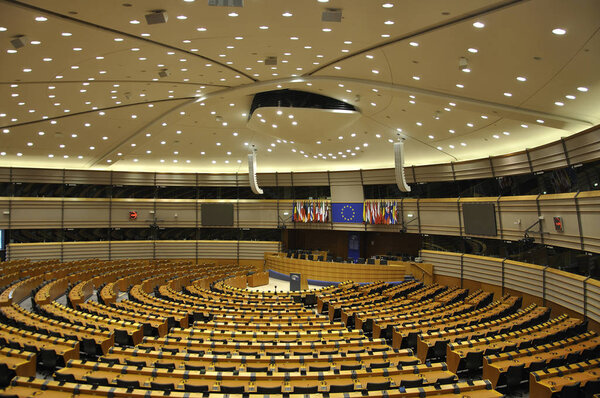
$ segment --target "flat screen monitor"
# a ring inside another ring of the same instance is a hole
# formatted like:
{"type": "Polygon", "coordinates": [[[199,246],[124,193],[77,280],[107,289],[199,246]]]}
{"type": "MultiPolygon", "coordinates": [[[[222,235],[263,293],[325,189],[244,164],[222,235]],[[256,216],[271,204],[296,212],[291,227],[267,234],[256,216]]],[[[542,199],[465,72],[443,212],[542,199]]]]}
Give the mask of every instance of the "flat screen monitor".
{"type": "Polygon", "coordinates": [[[234,222],[234,217],[233,204],[229,203],[211,203],[207,204],[201,204],[201,222],[203,226],[233,226],[234,222]]]}
{"type": "Polygon", "coordinates": [[[465,233],[469,235],[497,236],[497,232],[495,212],[495,207],[493,203],[465,203],[462,205],[463,213],[463,217],[465,233]]]}

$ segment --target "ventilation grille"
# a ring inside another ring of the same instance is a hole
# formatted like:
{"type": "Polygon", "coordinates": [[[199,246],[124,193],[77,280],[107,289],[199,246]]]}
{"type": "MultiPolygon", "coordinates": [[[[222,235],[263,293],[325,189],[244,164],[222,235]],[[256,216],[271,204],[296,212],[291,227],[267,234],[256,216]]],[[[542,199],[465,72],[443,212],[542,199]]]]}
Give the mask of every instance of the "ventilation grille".
{"type": "Polygon", "coordinates": [[[328,9],[322,13],[322,21],[325,22],[341,22],[342,18],[342,10],[340,9],[328,9]]]}
{"type": "Polygon", "coordinates": [[[277,65],[277,57],[275,56],[268,56],[270,57],[266,57],[264,61],[265,65],[271,65],[269,66],[277,65]]]}
{"type": "Polygon", "coordinates": [[[208,0],[208,5],[211,6],[234,7],[243,7],[243,0],[208,0]]]}

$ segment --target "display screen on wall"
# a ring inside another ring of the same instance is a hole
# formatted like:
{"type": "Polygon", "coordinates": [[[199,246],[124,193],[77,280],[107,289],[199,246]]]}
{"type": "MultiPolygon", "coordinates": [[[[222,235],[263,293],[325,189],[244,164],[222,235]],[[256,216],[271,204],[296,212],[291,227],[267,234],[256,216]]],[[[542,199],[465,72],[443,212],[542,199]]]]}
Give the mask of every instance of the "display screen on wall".
{"type": "Polygon", "coordinates": [[[201,222],[203,226],[233,226],[234,222],[234,215],[233,204],[221,203],[216,203],[212,204],[201,204],[201,222]]]}
{"type": "Polygon", "coordinates": [[[463,211],[463,217],[465,233],[469,235],[475,235],[496,236],[497,232],[495,212],[495,207],[493,203],[464,203],[462,207],[463,211]]]}

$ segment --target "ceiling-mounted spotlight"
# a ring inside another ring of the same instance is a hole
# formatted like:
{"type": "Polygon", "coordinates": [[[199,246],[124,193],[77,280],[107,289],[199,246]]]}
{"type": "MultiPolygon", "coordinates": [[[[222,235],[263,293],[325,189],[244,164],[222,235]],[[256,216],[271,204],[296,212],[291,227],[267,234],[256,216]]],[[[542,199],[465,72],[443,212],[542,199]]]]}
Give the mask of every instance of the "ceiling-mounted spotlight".
{"type": "Polygon", "coordinates": [[[168,69],[164,68],[165,69],[161,69],[158,73],[159,77],[164,78],[169,76],[170,75],[170,71],[169,73],[168,69]]]}
{"type": "Polygon", "coordinates": [[[322,22],[341,22],[342,18],[342,9],[336,8],[329,8],[322,12],[322,22]]]}
{"type": "Polygon", "coordinates": [[[439,120],[440,118],[440,113],[441,115],[440,111],[436,111],[434,114],[433,118],[436,120],[439,120]]]}
{"type": "Polygon", "coordinates": [[[468,59],[464,57],[460,57],[459,60],[459,70],[466,72],[470,72],[470,69],[468,63],[468,59]]]}
{"type": "Polygon", "coordinates": [[[145,18],[148,25],[158,24],[162,23],[166,23],[168,19],[168,16],[165,10],[154,10],[150,13],[145,15],[145,18]]]}
{"type": "Polygon", "coordinates": [[[19,36],[15,36],[10,42],[15,49],[18,49],[23,47],[27,44],[26,37],[25,35],[17,35],[19,36]]]}

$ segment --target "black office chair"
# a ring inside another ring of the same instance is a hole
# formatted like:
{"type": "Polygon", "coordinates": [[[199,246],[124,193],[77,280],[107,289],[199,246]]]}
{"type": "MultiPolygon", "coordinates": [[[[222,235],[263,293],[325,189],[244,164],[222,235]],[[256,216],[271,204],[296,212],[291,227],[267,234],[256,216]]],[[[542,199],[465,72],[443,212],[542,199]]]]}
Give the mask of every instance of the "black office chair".
{"type": "Polygon", "coordinates": [[[301,368],[297,367],[278,367],[277,370],[278,372],[287,373],[292,373],[299,372],[301,368]]]}
{"type": "Polygon", "coordinates": [[[519,386],[524,377],[524,370],[525,364],[521,364],[519,365],[513,365],[508,367],[506,374],[506,378],[507,388],[509,391],[519,386]]]}
{"type": "Polygon", "coordinates": [[[390,388],[390,383],[388,380],[387,382],[383,382],[375,383],[367,382],[367,387],[366,385],[367,391],[369,391],[386,390],[390,388]]]}
{"type": "Polygon", "coordinates": [[[146,362],[144,361],[136,361],[128,359],[125,359],[125,361],[126,365],[130,366],[141,367],[146,367],[146,362]]]}
{"type": "Polygon", "coordinates": [[[118,387],[130,389],[136,389],[140,388],[140,386],[139,381],[135,380],[125,380],[118,378],[116,381],[118,387]]]}
{"type": "Polygon", "coordinates": [[[201,385],[187,384],[188,383],[184,384],[184,391],[187,392],[207,392],[209,391],[209,387],[206,385],[201,385]]]}
{"type": "Polygon", "coordinates": [[[206,370],[205,366],[199,365],[184,364],[184,369],[187,370],[196,371],[205,372],[206,370]]]}
{"type": "Polygon", "coordinates": [[[53,375],[55,381],[60,382],[64,382],[75,383],[76,381],[75,376],[72,374],[67,374],[55,373],[54,376],[53,375]]]}
{"type": "Polygon", "coordinates": [[[587,381],[583,389],[584,397],[587,398],[593,398],[595,395],[600,393],[600,380],[589,380],[591,381],[587,381]]]}
{"type": "Polygon", "coordinates": [[[384,259],[380,260],[380,265],[388,265],[388,260],[384,259]]]}
{"type": "Polygon", "coordinates": [[[410,360],[406,361],[400,360],[398,361],[398,365],[402,367],[406,366],[410,366],[417,365],[419,362],[419,360],[417,359],[413,360],[410,360]]]}
{"type": "Polygon", "coordinates": [[[187,353],[192,354],[196,356],[196,355],[200,357],[205,355],[205,351],[203,350],[188,349],[190,348],[186,349],[187,353]]]}
{"type": "Polygon", "coordinates": [[[281,394],[281,386],[271,386],[269,387],[257,385],[257,393],[262,394],[281,394]]]}
{"type": "Polygon", "coordinates": [[[465,367],[470,375],[480,370],[478,369],[483,366],[483,351],[476,351],[472,352],[468,352],[465,358],[465,367]]]}
{"type": "Polygon", "coordinates": [[[353,392],[354,390],[354,385],[352,384],[347,384],[343,385],[330,385],[330,393],[343,392],[353,392]]]}
{"type": "Polygon", "coordinates": [[[216,372],[233,372],[237,370],[236,366],[216,366],[214,367],[216,372]]]}
{"type": "Polygon", "coordinates": [[[453,384],[457,381],[455,376],[454,375],[446,377],[438,378],[435,383],[437,385],[453,384]]]}
{"type": "Polygon", "coordinates": [[[546,364],[545,360],[541,360],[539,361],[531,362],[527,370],[531,373],[531,372],[535,372],[543,369],[546,368],[546,364]]]}
{"type": "Polygon", "coordinates": [[[363,353],[367,350],[365,348],[362,348],[358,349],[348,349],[347,353],[350,354],[356,354],[363,353]]]}
{"type": "Polygon", "coordinates": [[[434,345],[432,350],[432,357],[438,359],[444,359],[446,356],[446,347],[449,342],[449,340],[437,340],[434,345]]]}
{"type": "Polygon", "coordinates": [[[340,369],[340,370],[344,371],[349,370],[359,370],[363,367],[362,366],[361,364],[355,364],[349,365],[345,364],[341,364],[340,369]]]}
{"type": "Polygon", "coordinates": [[[294,386],[293,391],[294,394],[314,394],[318,393],[318,386],[314,385],[316,386],[294,386]]]}
{"type": "Polygon", "coordinates": [[[330,370],[330,366],[309,366],[309,372],[327,372],[330,370]]]}
{"type": "Polygon", "coordinates": [[[175,363],[160,363],[158,362],[154,364],[154,366],[155,368],[166,369],[171,371],[175,369],[176,368],[175,363]]]}
{"type": "Polygon", "coordinates": [[[367,259],[367,264],[370,265],[374,265],[375,263],[375,259],[371,258],[367,259]]]}
{"type": "Polygon", "coordinates": [[[151,389],[154,390],[169,391],[173,391],[175,388],[174,383],[163,383],[151,382],[151,389]]]}
{"type": "Polygon", "coordinates": [[[126,330],[119,329],[115,329],[114,332],[115,344],[121,346],[134,346],[133,342],[132,337],[128,334],[126,330]]]}
{"type": "Polygon", "coordinates": [[[90,338],[82,338],[81,341],[80,347],[80,351],[88,358],[96,358],[98,354],[97,346],[95,340],[90,338]]]}
{"type": "Polygon", "coordinates": [[[120,362],[118,358],[109,358],[101,357],[97,360],[99,360],[99,362],[106,363],[112,365],[116,365],[120,363],[120,362]]]}
{"type": "Polygon", "coordinates": [[[390,367],[390,362],[388,361],[386,362],[377,362],[371,363],[369,367],[372,369],[381,368],[386,368],[390,367]]]}
{"type": "Polygon", "coordinates": [[[87,384],[91,384],[93,386],[108,386],[110,385],[108,379],[105,377],[98,377],[86,376],[86,380],[87,384]]]}
{"type": "Polygon", "coordinates": [[[563,387],[560,392],[560,397],[563,398],[580,398],[581,396],[581,391],[580,382],[579,382],[572,384],[563,386],[563,387]]]}
{"type": "Polygon", "coordinates": [[[53,371],[57,368],[58,364],[58,356],[55,350],[51,349],[39,349],[38,364],[42,370],[53,371]]]}
{"type": "Polygon", "coordinates": [[[233,394],[243,394],[245,390],[244,387],[245,386],[229,386],[221,385],[220,389],[222,393],[233,394]]]}
{"type": "Polygon", "coordinates": [[[423,378],[420,378],[416,379],[402,379],[400,385],[402,387],[409,388],[422,387],[423,385],[423,378]]]}
{"type": "Polygon", "coordinates": [[[16,375],[16,372],[8,367],[8,365],[4,363],[0,363],[0,388],[5,388],[9,386],[12,380],[16,375]]]}
{"type": "Polygon", "coordinates": [[[269,369],[267,366],[261,367],[247,366],[246,369],[247,372],[254,373],[265,373],[269,371],[269,369]]]}
{"type": "Polygon", "coordinates": [[[163,348],[160,350],[164,353],[165,352],[172,354],[176,354],[179,353],[179,349],[177,348],[165,348],[167,347],[163,348]]]}

